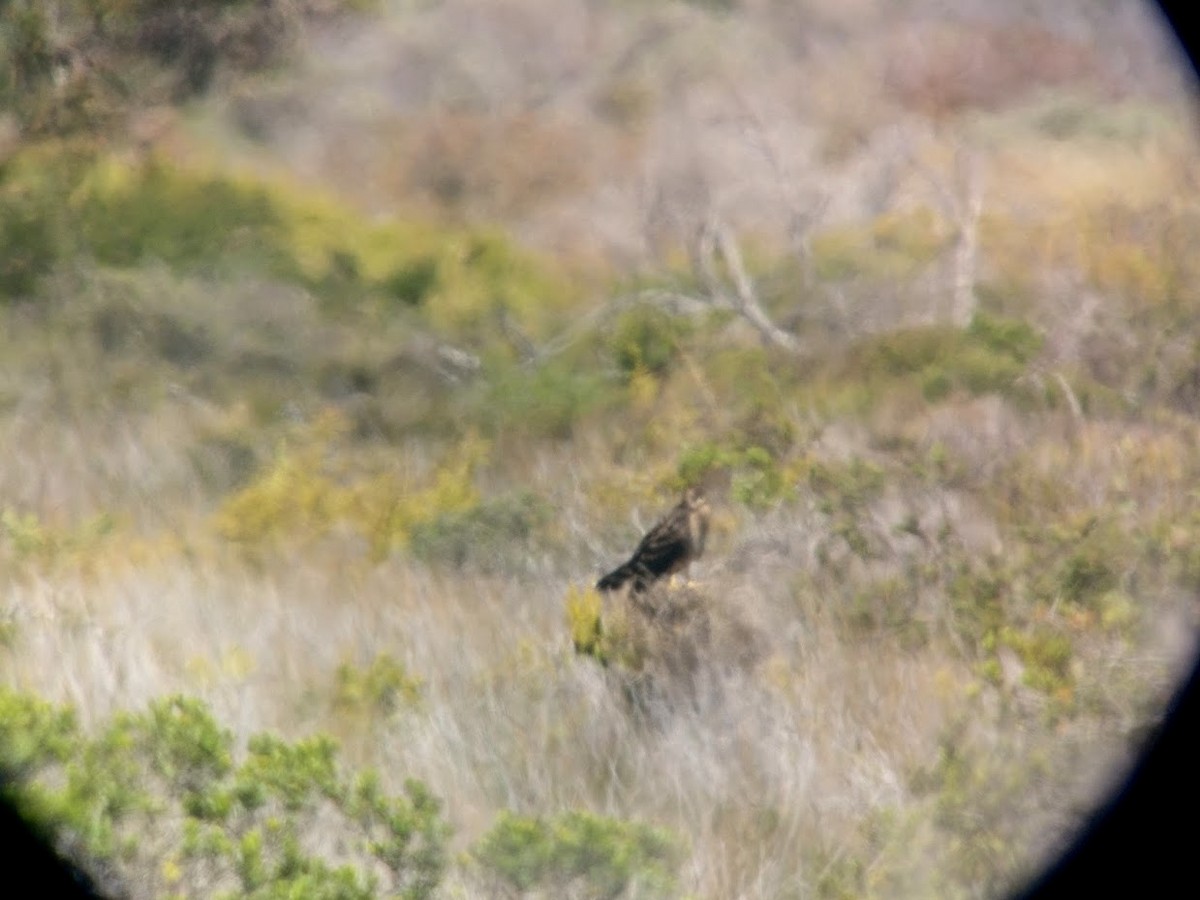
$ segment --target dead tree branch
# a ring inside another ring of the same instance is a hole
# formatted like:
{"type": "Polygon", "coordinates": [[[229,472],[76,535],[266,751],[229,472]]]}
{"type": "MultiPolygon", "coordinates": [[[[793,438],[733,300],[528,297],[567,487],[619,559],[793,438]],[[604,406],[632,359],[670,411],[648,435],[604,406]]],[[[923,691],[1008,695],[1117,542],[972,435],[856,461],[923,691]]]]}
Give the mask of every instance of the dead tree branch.
{"type": "Polygon", "coordinates": [[[978,227],[983,207],[985,181],[983,165],[978,153],[960,145],[955,151],[953,185],[948,185],[946,178],[921,162],[910,152],[908,160],[932,188],[942,212],[953,224],[955,231],[952,275],[950,320],[956,326],[965,327],[974,315],[976,303],[974,288],[977,277],[977,265],[979,238],[978,227]]]}
{"type": "Polygon", "coordinates": [[[797,338],[774,323],[762,307],[753,283],[746,270],[737,243],[724,223],[714,214],[710,214],[701,229],[694,253],[694,266],[710,298],[718,304],[731,307],[758,332],[765,342],[793,353],[802,352],[803,348],[797,338]],[[716,259],[719,254],[733,288],[732,293],[726,290],[717,270],[716,259]]]}

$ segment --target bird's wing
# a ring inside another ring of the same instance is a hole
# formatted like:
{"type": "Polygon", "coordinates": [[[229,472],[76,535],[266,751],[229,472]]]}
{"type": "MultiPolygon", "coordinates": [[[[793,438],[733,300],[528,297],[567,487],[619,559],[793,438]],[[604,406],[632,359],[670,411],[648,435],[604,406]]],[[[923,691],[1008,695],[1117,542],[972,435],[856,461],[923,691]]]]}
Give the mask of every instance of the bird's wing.
{"type": "Polygon", "coordinates": [[[668,574],[687,562],[690,554],[687,512],[682,508],[676,508],[648,532],[639,544],[632,557],[631,563],[657,577],[668,574]]]}

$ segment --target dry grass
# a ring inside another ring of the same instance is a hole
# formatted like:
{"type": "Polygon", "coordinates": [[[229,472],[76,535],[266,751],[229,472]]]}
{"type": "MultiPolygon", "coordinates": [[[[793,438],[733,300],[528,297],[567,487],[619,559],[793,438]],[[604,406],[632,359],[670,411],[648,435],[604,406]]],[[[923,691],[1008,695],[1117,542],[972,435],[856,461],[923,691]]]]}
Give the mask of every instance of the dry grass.
{"type": "MultiPolygon", "coordinates": [[[[662,676],[682,689],[640,714],[624,697],[621,676],[571,652],[563,602],[568,586],[587,574],[529,562],[542,575],[502,577],[433,569],[399,555],[373,566],[356,540],[336,536],[250,560],[203,539],[147,562],[30,574],[7,583],[6,605],[16,636],[4,660],[5,681],[77,706],[86,724],[176,690],[205,700],[240,741],[265,728],[293,736],[324,730],[338,737],[350,763],[377,765],[389,778],[419,777],[442,799],[463,849],[481,836],[501,809],[543,815],[576,808],[667,826],[685,836],[690,854],[681,874],[684,892],[705,897],[817,896],[841,881],[870,893],[943,891],[956,882],[957,851],[931,817],[946,793],[919,787],[951,745],[1014,786],[1011,798],[981,794],[979,811],[1003,837],[1013,862],[998,867],[1014,878],[1074,821],[1125,754],[1118,732],[1098,731],[1086,715],[1055,731],[1005,731],[1014,709],[1041,701],[1023,689],[999,689],[980,682],[963,659],[938,642],[914,651],[888,633],[848,631],[847,609],[856,581],[803,577],[816,569],[820,516],[803,505],[736,526],[723,551],[699,567],[697,585],[668,595],[680,622],[701,609],[706,617],[689,664],[662,676]],[[347,719],[331,700],[339,665],[367,666],[380,655],[394,658],[421,683],[418,704],[347,719]],[[853,859],[880,877],[843,871],[853,859]]],[[[1188,626],[1163,624],[1126,656],[1090,658],[1091,682],[1107,686],[1107,703],[1129,727],[1189,651],[1188,626]]],[[[563,495],[564,518],[586,523],[588,506],[577,488],[563,495]]],[[[1122,452],[1097,445],[1092,468],[1116,465],[1122,452]]],[[[480,887],[457,871],[448,883],[472,897],[480,887]]],[[[150,459],[162,450],[133,438],[131,454],[150,459]]],[[[944,497],[942,513],[965,525],[979,510],[955,513],[944,497]]],[[[103,477],[81,472],[76,489],[103,477]]],[[[670,624],[650,641],[673,641],[670,624]]],[[[98,434],[77,441],[96,448],[98,434]]],[[[976,803],[971,792],[951,802],[976,803]]]]}

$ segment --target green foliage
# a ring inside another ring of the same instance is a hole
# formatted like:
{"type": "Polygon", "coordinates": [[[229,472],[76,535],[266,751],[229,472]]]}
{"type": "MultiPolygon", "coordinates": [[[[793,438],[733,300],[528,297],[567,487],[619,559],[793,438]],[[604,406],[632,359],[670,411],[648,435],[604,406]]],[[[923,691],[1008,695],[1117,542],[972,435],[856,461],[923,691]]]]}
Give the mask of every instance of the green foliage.
{"type": "Polygon", "coordinates": [[[1021,377],[1041,346],[1041,337],[1026,323],[978,314],[966,330],[943,327],[926,327],[897,330],[865,341],[855,348],[847,364],[846,372],[850,377],[864,379],[875,391],[894,390],[896,385],[907,382],[917,385],[927,400],[937,401],[959,390],[974,395],[997,393],[1021,399],[1031,396],[1029,389],[1022,385],[1021,377]]]}
{"type": "Polygon", "coordinates": [[[715,473],[727,473],[730,480],[732,498],[747,507],[759,510],[764,509],[789,497],[795,489],[797,467],[785,464],[774,454],[764,447],[751,445],[738,449],[714,442],[703,442],[686,448],[680,453],[673,486],[680,489],[688,485],[702,483],[715,473]]]}
{"type": "Polygon", "coordinates": [[[420,306],[437,287],[439,261],[433,257],[418,257],[411,262],[399,267],[383,279],[380,286],[385,295],[403,305],[410,306],[420,306]]]}
{"type": "Polygon", "coordinates": [[[527,817],[503,811],[489,832],[470,851],[480,871],[500,887],[523,894],[537,892],[544,897],[572,895],[585,898],[664,897],[676,895],[676,871],[681,855],[680,841],[668,832],[641,823],[621,821],[575,810],[551,818],[527,817]]]}
{"type": "Polygon", "coordinates": [[[885,473],[881,467],[860,457],[855,457],[845,462],[824,461],[813,463],[809,469],[808,484],[820,501],[820,509],[829,514],[838,509],[849,512],[860,510],[867,504],[881,495],[886,484],[885,473]]]}
{"type": "Polygon", "coordinates": [[[1035,541],[1039,564],[1034,584],[1039,595],[1049,604],[1061,599],[1092,610],[1098,609],[1103,597],[1120,587],[1122,580],[1135,563],[1136,545],[1118,518],[1111,515],[1100,516],[1089,511],[1060,517],[1047,527],[1029,530],[1029,537],[1035,541]]]}
{"type": "Polygon", "coordinates": [[[640,305],[622,314],[616,323],[611,341],[611,351],[619,369],[627,378],[637,372],[645,372],[655,375],[662,375],[670,369],[680,350],[682,342],[689,330],[686,320],[649,305],[640,305]]]}
{"type": "Polygon", "coordinates": [[[49,272],[62,253],[61,238],[55,222],[46,215],[39,202],[22,193],[0,192],[0,301],[23,298],[33,294],[41,277],[49,272]]]}
{"type": "Polygon", "coordinates": [[[114,156],[82,153],[52,146],[26,149],[7,163],[5,189],[0,195],[0,247],[7,249],[0,272],[0,297],[28,293],[68,248],[77,248],[106,266],[135,267],[156,259],[177,270],[226,277],[252,272],[302,286],[322,300],[325,310],[387,316],[416,311],[429,327],[479,341],[494,341],[494,318],[499,309],[535,338],[575,302],[578,293],[551,268],[522,251],[503,235],[485,231],[448,230],[425,222],[369,222],[343,205],[293,185],[181,166],[155,156],[138,165],[114,156]]]}
{"type": "Polygon", "coordinates": [[[337,799],[340,788],[336,764],[337,745],[328,737],[317,736],[290,744],[273,735],[265,734],[253,737],[248,744],[248,758],[238,772],[234,792],[246,808],[256,809],[271,801],[282,804],[285,809],[294,812],[310,807],[320,798],[337,799]]]}
{"type": "Polygon", "coordinates": [[[468,565],[485,571],[511,569],[513,554],[525,547],[527,543],[550,519],[550,512],[535,494],[528,491],[481,501],[477,506],[443,512],[428,520],[415,524],[411,533],[410,549],[416,558],[460,568],[468,565]]]}
{"type": "Polygon", "coordinates": [[[8,687],[0,686],[0,770],[8,777],[20,781],[42,766],[55,763],[64,763],[73,756],[80,736],[74,713],[70,709],[54,706],[36,697],[14,691],[8,687]]]}
{"type": "Polygon", "coordinates": [[[290,743],[269,733],[251,736],[244,759],[236,759],[231,732],[216,723],[203,703],[180,695],[153,702],[144,713],[119,713],[93,737],[79,731],[72,712],[5,689],[0,691],[0,760],[16,778],[15,798],[28,815],[80,850],[87,864],[133,873],[156,873],[155,893],[210,893],[222,885],[221,896],[370,898],[382,892],[414,900],[430,896],[444,872],[447,830],[437,801],[420,782],[408,781],[402,795],[387,794],[373,770],[347,774],[338,763],[336,744],[322,734],[290,743]],[[334,827],[339,837],[336,856],[326,859],[313,846],[332,847],[325,829],[334,827]]]}
{"type": "Polygon", "coordinates": [[[751,508],[762,509],[783,498],[792,486],[789,482],[784,472],[769,452],[763,448],[755,446],[743,451],[741,463],[732,480],[732,496],[739,502],[751,508]]]}
{"type": "Polygon", "coordinates": [[[930,210],[924,208],[906,213],[889,213],[864,226],[841,226],[816,235],[813,240],[813,266],[818,277],[825,281],[842,281],[858,278],[875,280],[901,279],[915,275],[934,260],[946,242],[944,231],[930,210]]]}
{"type": "Polygon", "coordinates": [[[607,665],[610,650],[603,623],[603,602],[599,593],[593,589],[577,587],[573,585],[569,588],[565,603],[568,627],[570,631],[575,652],[594,658],[603,665],[607,665]]]}
{"type": "Polygon", "coordinates": [[[336,443],[345,434],[347,422],[331,411],[292,433],[292,440],[281,445],[272,464],[226,500],[216,514],[215,525],[221,535],[252,553],[288,540],[310,540],[324,536],[341,524],[367,539],[376,557],[409,545],[415,533],[422,532],[425,550],[446,546],[432,540],[440,533],[431,523],[460,521],[479,507],[480,500],[473,481],[474,472],[488,451],[486,444],[470,436],[448,450],[441,464],[424,484],[415,484],[386,475],[347,477],[337,467],[336,443]]]}
{"type": "Polygon", "coordinates": [[[1122,535],[1110,522],[1096,529],[1094,519],[1080,540],[1071,549],[1059,567],[1057,574],[1057,581],[1063,596],[1073,601],[1094,604],[1098,602],[1099,598],[1117,586],[1120,579],[1120,568],[1128,551],[1123,546],[1122,535]]]}
{"type": "Polygon", "coordinates": [[[968,337],[976,341],[990,351],[1010,357],[1018,363],[1027,363],[1033,359],[1040,350],[1043,342],[1042,338],[1030,324],[1019,320],[990,316],[982,312],[976,312],[966,331],[968,337]]]}
{"type": "Polygon", "coordinates": [[[490,433],[499,436],[509,433],[535,438],[569,438],[580,423],[590,415],[615,404],[620,395],[613,381],[591,367],[582,366],[571,360],[559,359],[532,368],[507,366],[492,373],[488,384],[481,394],[477,415],[490,433]]]}
{"type": "Polygon", "coordinates": [[[76,525],[58,526],[47,523],[31,512],[23,513],[7,505],[0,513],[0,552],[7,546],[11,561],[19,564],[26,563],[43,570],[67,564],[86,566],[97,558],[115,529],[115,522],[112,516],[105,514],[97,515],[76,525]]]}
{"type": "Polygon", "coordinates": [[[869,504],[882,495],[886,483],[884,470],[875,463],[856,457],[846,462],[823,461],[811,463],[807,471],[807,486],[816,499],[818,510],[827,518],[829,533],[836,541],[826,541],[818,550],[819,558],[826,563],[832,559],[835,545],[843,544],[853,556],[863,560],[879,555],[881,542],[874,533],[876,529],[869,513],[869,504]]]}
{"type": "Polygon", "coordinates": [[[198,175],[155,160],[135,171],[115,161],[101,162],[85,182],[74,204],[82,240],[100,262],[125,267],[153,258],[175,266],[203,266],[254,253],[270,255],[283,230],[282,212],[262,185],[229,177],[198,175]]]}
{"type": "Polygon", "coordinates": [[[230,772],[233,764],[230,749],[232,741],[230,733],[215,722],[203,702],[182,696],[175,696],[150,704],[142,738],[143,751],[153,771],[165,778],[173,791],[180,792],[186,807],[210,785],[230,772]]]}
{"type": "Polygon", "coordinates": [[[410,674],[404,664],[388,654],[379,654],[364,669],[345,662],[336,671],[333,703],[335,708],[341,712],[371,716],[379,715],[386,716],[402,708],[413,706],[420,702],[422,682],[410,674]]]}
{"type": "Polygon", "coordinates": [[[678,487],[700,483],[710,473],[731,469],[737,462],[737,453],[726,449],[715,442],[708,441],[687,447],[681,451],[676,467],[678,487]]]}
{"type": "Polygon", "coordinates": [[[1029,796],[1031,784],[1039,776],[1036,767],[1025,767],[1019,759],[977,752],[965,739],[960,726],[952,726],[942,738],[936,760],[913,774],[910,786],[918,795],[930,795],[932,799],[932,820],[946,844],[944,866],[934,875],[938,894],[942,896],[971,895],[982,890],[990,895],[1007,893],[1013,887],[1011,880],[1018,875],[1016,863],[1020,853],[1019,835],[1024,822],[1014,798],[1029,796]]]}
{"type": "Polygon", "coordinates": [[[179,367],[192,366],[213,356],[212,340],[204,328],[188,321],[184,316],[165,311],[148,309],[128,298],[100,306],[92,316],[92,331],[105,353],[129,356],[141,352],[179,367]]]}
{"type": "Polygon", "coordinates": [[[950,577],[947,589],[955,627],[973,648],[994,647],[995,638],[1008,619],[1007,609],[1011,592],[1011,573],[1005,570],[997,560],[987,560],[985,566],[973,568],[964,564],[950,577]]]}
{"type": "Polygon", "coordinates": [[[63,0],[53,5],[53,15],[47,15],[42,4],[31,0],[13,0],[5,5],[0,33],[0,101],[13,108],[25,129],[34,134],[72,134],[110,128],[141,108],[169,102],[179,102],[207,91],[217,70],[257,71],[282,61],[294,47],[294,37],[309,16],[339,8],[351,10],[368,6],[370,0],[341,0],[284,7],[241,0],[63,0]]]}
{"type": "Polygon", "coordinates": [[[852,597],[846,609],[838,611],[851,630],[860,634],[889,634],[903,647],[910,650],[917,650],[928,645],[930,637],[928,627],[925,622],[913,616],[914,596],[914,584],[911,578],[898,576],[878,580],[867,585],[852,597]]]}
{"type": "Polygon", "coordinates": [[[1000,636],[1001,641],[1017,652],[1025,666],[1024,680],[1027,685],[1050,696],[1069,701],[1073,681],[1070,670],[1070,664],[1074,653],[1070,637],[1059,630],[1046,627],[1035,627],[1023,632],[1008,628],[1004,629],[1000,636]]]}

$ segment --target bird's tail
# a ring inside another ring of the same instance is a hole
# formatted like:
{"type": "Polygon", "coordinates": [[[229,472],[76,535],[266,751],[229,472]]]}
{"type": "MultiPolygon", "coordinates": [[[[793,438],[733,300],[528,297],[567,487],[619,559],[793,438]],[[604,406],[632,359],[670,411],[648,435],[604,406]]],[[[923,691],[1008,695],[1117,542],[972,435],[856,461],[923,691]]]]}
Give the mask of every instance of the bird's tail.
{"type": "Polygon", "coordinates": [[[597,590],[604,591],[615,591],[620,589],[628,582],[633,581],[633,590],[636,592],[644,588],[645,584],[644,573],[631,562],[627,562],[601,578],[596,585],[597,590]]]}

